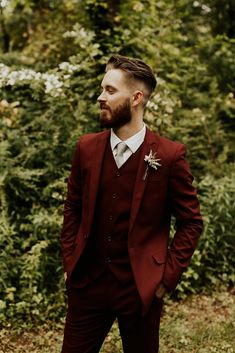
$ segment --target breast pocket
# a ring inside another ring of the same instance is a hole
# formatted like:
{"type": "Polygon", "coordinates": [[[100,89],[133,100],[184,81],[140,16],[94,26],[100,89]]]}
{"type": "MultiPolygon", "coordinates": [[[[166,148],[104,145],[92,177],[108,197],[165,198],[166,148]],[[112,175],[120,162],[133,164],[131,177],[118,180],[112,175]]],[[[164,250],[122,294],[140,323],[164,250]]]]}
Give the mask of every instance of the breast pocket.
{"type": "Polygon", "coordinates": [[[148,182],[157,182],[162,183],[160,182],[167,183],[168,181],[168,175],[165,173],[163,173],[159,170],[155,171],[151,171],[151,172],[148,177],[148,182]]]}
{"type": "Polygon", "coordinates": [[[162,177],[156,176],[151,176],[150,178],[149,176],[148,182],[151,182],[149,183],[154,182],[160,182],[158,183],[163,182],[164,182],[164,179],[162,177]]]}
{"type": "Polygon", "coordinates": [[[152,254],[152,258],[153,258],[156,264],[160,265],[165,264],[166,260],[166,256],[164,252],[163,251],[159,251],[159,252],[152,254]]]}

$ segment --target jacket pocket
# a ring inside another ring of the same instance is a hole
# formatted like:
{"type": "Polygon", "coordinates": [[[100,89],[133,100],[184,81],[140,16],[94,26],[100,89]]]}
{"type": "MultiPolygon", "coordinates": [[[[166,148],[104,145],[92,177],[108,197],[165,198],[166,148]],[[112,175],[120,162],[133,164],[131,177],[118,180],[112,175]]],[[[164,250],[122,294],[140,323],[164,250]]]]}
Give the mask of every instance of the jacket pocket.
{"type": "Polygon", "coordinates": [[[160,265],[166,263],[166,254],[165,256],[164,252],[161,251],[161,252],[154,253],[152,256],[156,263],[160,265]]]}
{"type": "Polygon", "coordinates": [[[162,176],[149,176],[148,181],[148,182],[152,183],[150,182],[165,182],[165,181],[162,176]]]}

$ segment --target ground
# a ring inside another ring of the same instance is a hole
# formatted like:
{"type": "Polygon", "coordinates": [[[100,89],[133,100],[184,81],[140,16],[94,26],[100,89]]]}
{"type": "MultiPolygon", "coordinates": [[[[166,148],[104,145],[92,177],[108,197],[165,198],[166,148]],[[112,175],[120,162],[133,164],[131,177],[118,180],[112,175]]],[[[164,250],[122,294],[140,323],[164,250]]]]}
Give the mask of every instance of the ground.
{"type": "MultiPolygon", "coordinates": [[[[235,291],[223,291],[214,293],[211,295],[194,295],[178,302],[166,299],[161,323],[160,340],[160,353],[235,353],[235,291]]],[[[62,341],[63,331],[62,327],[55,326],[53,330],[46,325],[30,331],[21,332],[13,331],[5,328],[0,331],[0,353],[59,353],[62,341]]],[[[121,353],[122,351],[117,326],[114,325],[112,331],[107,337],[102,349],[102,353],[121,353]]]]}

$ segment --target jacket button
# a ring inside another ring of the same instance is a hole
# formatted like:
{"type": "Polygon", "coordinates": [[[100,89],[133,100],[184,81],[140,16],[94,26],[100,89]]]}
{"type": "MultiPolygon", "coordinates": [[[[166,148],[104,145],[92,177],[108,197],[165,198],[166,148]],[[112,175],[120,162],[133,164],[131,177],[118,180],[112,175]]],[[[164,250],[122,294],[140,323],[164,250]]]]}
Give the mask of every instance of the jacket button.
{"type": "Polygon", "coordinates": [[[117,198],[117,194],[115,193],[113,193],[112,196],[113,199],[116,199],[117,198]]]}
{"type": "Polygon", "coordinates": [[[113,219],[113,215],[109,215],[109,218],[108,216],[109,221],[112,221],[113,219]]]}
{"type": "Polygon", "coordinates": [[[106,257],[105,260],[105,262],[110,263],[112,262],[110,261],[112,261],[110,257],[106,257]]]}
{"type": "Polygon", "coordinates": [[[110,242],[112,241],[112,237],[111,236],[107,236],[107,241],[110,242]]]}
{"type": "Polygon", "coordinates": [[[118,177],[121,175],[119,171],[117,171],[116,174],[117,178],[118,177]]]}

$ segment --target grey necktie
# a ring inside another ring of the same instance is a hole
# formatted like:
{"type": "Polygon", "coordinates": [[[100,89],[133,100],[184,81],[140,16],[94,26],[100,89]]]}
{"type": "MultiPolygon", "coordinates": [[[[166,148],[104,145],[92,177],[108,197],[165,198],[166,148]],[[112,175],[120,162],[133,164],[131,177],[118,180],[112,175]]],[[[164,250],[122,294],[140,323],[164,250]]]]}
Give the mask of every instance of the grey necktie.
{"type": "Polygon", "coordinates": [[[126,142],[122,142],[118,143],[118,144],[116,148],[116,154],[115,158],[118,169],[119,168],[123,165],[124,161],[124,154],[123,156],[124,152],[128,149],[128,146],[124,143],[126,142]]]}

